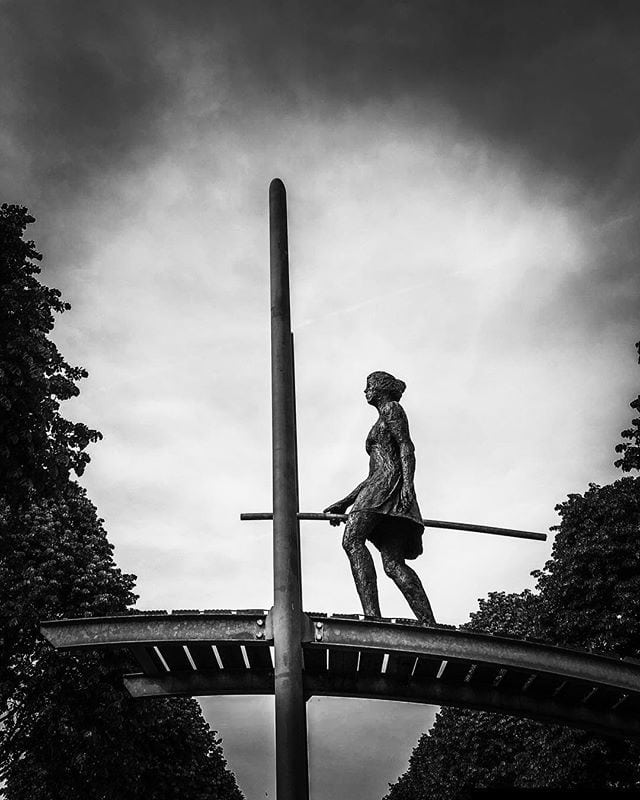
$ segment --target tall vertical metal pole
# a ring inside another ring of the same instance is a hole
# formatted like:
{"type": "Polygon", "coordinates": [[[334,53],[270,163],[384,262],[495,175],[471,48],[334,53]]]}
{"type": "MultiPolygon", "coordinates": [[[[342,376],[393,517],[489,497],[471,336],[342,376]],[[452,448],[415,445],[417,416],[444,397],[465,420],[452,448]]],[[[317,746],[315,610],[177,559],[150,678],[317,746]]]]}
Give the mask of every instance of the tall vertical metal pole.
{"type": "Polygon", "coordinates": [[[277,800],[309,800],[306,714],[302,668],[302,605],[299,524],[297,517],[297,462],[295,429],[294,382],[290,306],[286,192],[281,180],[273,179],[269,189],[270,233],[272,412],[273,473],[273,519],[274,599],[273,616],[275,663],[276,788],[277,800]]]}

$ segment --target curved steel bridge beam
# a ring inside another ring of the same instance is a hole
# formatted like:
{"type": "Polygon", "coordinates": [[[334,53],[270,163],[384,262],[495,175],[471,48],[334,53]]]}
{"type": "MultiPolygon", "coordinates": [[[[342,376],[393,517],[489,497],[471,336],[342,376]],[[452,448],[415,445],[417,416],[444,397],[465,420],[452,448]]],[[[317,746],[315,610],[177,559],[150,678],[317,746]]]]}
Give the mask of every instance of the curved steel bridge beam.
{"type": "Polygon", "coordinates": [[[396,622],[391,624],[380,621],[364,621],[335,617],[325,618],[313,616],[317,640],[331,647],[382,650],[389,652],[408,653],[446,660],[495,665],[523,670],[529,673],[548,673],[565,678],[618,688],[623,691],[640,691],[640,668],[636,665],[622,660],[536,642],[496,636],[489,634],[440,628],[426,628],[411,621],[396,622]]]}
{"type": "Polygon", "coordinates": [[[159,644],[164,642],[191,641],[251,643],[265,639],[264,632],[268,612],[257,609],[245,611],[215,611],[211,612],[181,611],[170,614],[164,611],[106,617],[67,619],[44,622],[41,626],[41,634],[57,649],[69,649],[159,644]]]}

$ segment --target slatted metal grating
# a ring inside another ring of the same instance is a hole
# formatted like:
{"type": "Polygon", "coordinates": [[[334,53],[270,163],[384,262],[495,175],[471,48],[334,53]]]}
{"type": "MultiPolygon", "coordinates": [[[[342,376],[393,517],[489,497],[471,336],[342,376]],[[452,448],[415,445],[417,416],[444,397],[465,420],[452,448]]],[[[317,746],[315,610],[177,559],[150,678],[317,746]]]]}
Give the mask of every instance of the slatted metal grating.
{"type": "MultiPolygon", "coordinates": [[[[306,695],[363,697],[466,707],[574,725],[609,734],[640,737],[640,667],[638,663],[526,641],[456,630],[449,626],[427,628],[409,620],[386,619],[372,620],[353,615],[310,614],[305,615],[304,680],[306,695]]],[[[100,619],[63,620],[45,623],[41,633],[57,648],[72,650],[80,648],[127,648],[141,671],[124,677],[126,688],[136,697],[171,695],[260,694],[274,692],[271,616],[262,608],[241,611],[225,610],[155,612],[100,619]]]]}

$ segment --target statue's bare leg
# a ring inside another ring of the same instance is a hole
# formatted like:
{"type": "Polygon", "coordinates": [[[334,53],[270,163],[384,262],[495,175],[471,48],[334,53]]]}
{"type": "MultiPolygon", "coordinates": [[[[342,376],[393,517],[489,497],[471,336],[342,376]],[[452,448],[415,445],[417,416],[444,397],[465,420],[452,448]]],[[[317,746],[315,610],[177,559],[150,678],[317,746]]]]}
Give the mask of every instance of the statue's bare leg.
{"type": "Polygon", "coordinates": [[[375,567],[371,554],[365,544],[367,535],[375,526],[377,519],[376,514],[366,511],[359,511],[350,513],[347,521],[342,543],[349,559],[353,576],[364,614],[368,616],[381,617],[379,602],[375,567]]]}
{"type": "Polygon", "coordinates": [[[397,542],[390,542],[379,547],[381,554],[384,571],[395,583],[401,591],[417,619],[426,624],[435,623],[435,618],[428,598],[419,577],[412,568],[407,565],[397,542]]]}

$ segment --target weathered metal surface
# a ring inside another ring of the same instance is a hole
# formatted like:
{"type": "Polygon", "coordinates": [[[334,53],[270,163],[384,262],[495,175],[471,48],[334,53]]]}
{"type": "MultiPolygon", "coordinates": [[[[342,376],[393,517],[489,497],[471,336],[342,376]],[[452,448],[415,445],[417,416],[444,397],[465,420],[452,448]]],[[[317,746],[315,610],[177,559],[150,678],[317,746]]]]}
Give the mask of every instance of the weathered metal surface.
{"type": "MultiPolygon", "coordinates": [[[[620,729],[621,735],[637,735],[634,720],[640,707],[640,666],[634,663],[540,644],[473,633],[353,618],[312,615],[304,623],[304,687],[306,695],[319,693],[448,704],[565,722],[612,733],[612,726],[620,729]]],[[[62,648],[129,647],[144,673],[126,684],[138,696],[169,694],[218,694],[230,692],[269,693],[273,691],[273,670],[269,642],[269,626],[260,616],[251,627],[252,618],[225,614],[216,620],[212,615],[169,615],[59,621],[44,625],[48,639],[62,648]],[[263,639],[255,639],[254,630],[260,630],[263,639]]]]}
{"type": "MultiPolygon", "coordinates": [[[[540,541],[546,541],[548,537],[545,533],[458,522],[446,521],[422,518],[425,527],[454,530],[466,532],[475,532],[540,541]]],[[[308,512],[302,512],[298,514],[298,519],[302,521],[332,521],[346,522],[349,514],[335,514],[308,512]]],[[[269,512],[247,512],[240,515],[241,521],[262,521],[271,520],[274,516],[269,512]]]]}
{"type": "Polygon", "coordinates": [[[108,647],[138,644],[157,644],[163,642],[225,642],[232,641],[251,643],[264,636],[265,614],[259,615],[190,613],[175,615],[159,614],[149,615],[145,614],[104,618],[85,618],[44,622],[41,626],[42,635],[57,649],[66,649],[84,647],[108,647]]]}
{"type": "Polygon", "coordinates": [[[155,676],[140,674],[124,675],[124,685],[132,696],[138,698],[168,696],[259,695],[274,694],[274,680],[272,671],[258,671],[246,670],[243,672],[233,671],[177,673],[171,673],[155,676]]]}
{"type": "Polygon", "coordinates": [[[484,634],[403,624],[329,617],[317,620],[323,623],[323,646],[343,647],[422,655],[443,660],[464,661],[473,664],[489,664],[524,670],[529,673],[540,672],[612,687],[625,691],[640,692],[640,668],[630,662],[538,643],[505,638],[484,634]]]}
{"type": "Polygon", "coordinates": [[[163,671],[163,667],[157,655],[152,648],[142,645],[133,645],[130,649],[134,657],[146,675],[160,675],[163,671]]]}
{"type": "Polygon", "coordinates": [[[297,491],[298,492],[293,354],[290,311],[289,271],[286,192],[282,180],[274,179],[269,188],[271,324],[272,430],[273,474],[273,553],[274,593],[273,621],[275,660],[276,791],[278,800],[307,800],[308,792],[306,709],[302,673],[302,600],[297,491]]]}
{"type": "MultiPolygon", "coordinates": [[[[319,695],[346,696],[448,705],[484,710],[577,726],[609,735],[640,737],[640,664],[532,642],[401,622],[362,620],[357,615],[331,616],[312,614],[302,616],[304,696],[319,695]]],[[[272,615],[202,614],[182,614],[67,620],[45,623],[42,630],[53,645],[68,649],[94,647],[129,648],[143,673],[126,677],[125,684],[135,697],[171,695],[272,694],[275,686],[271,647],[272,615]]]]}
{"type": "Polygon", "coordinates": [[[543,533],[530,531],[466,523],[428,519],[423,519],[423,523],[428,527],[442,529],[449,529],[466,532],[474,532],[540,541],[547,541],[547,535],[543,533]]]}
{"type": "MultiPolygon", "coordinates": [[[[378,418],[366,437],[366,451],[369,457],[368,476],[341,499],[323,509],[324,513],[342,516],[349,509],[342,541],[364,614],[371,617],[381,617],[375,565],[368,545],[373,544],[380,553],[385,574],[394,582],[403,595],[417,620],[427,624],[435,624],[435,618],[428,598],[419,576],[406,562],[419,556],[423,551],[422,539],[424,528],[414,486],[415,454],[406,414],[399,402],[407,386],[403,381],[384,371],[375,371],[366,376],[365,400],[378,411],[378,418]]],[[[334,517],[329,523],[337,526],[340,522],[334,517]]]]}
{"type": "Polygon", "coordinates": [[[304,678],[308,695],[355,697],[450,706],[495,712],[542,721],[575,726],[605,735],[640,737],[640,717],[609,710],[594,709],[584,703],[566,704],[552,697],[544,698],[535,698],[523,693],[509,693],[493,687],[478,687],[463,683],[448,683],[442,680],[425,681],[386,675],[338,674],[327,672],[323,674],[308,675],[304,678]]]}

